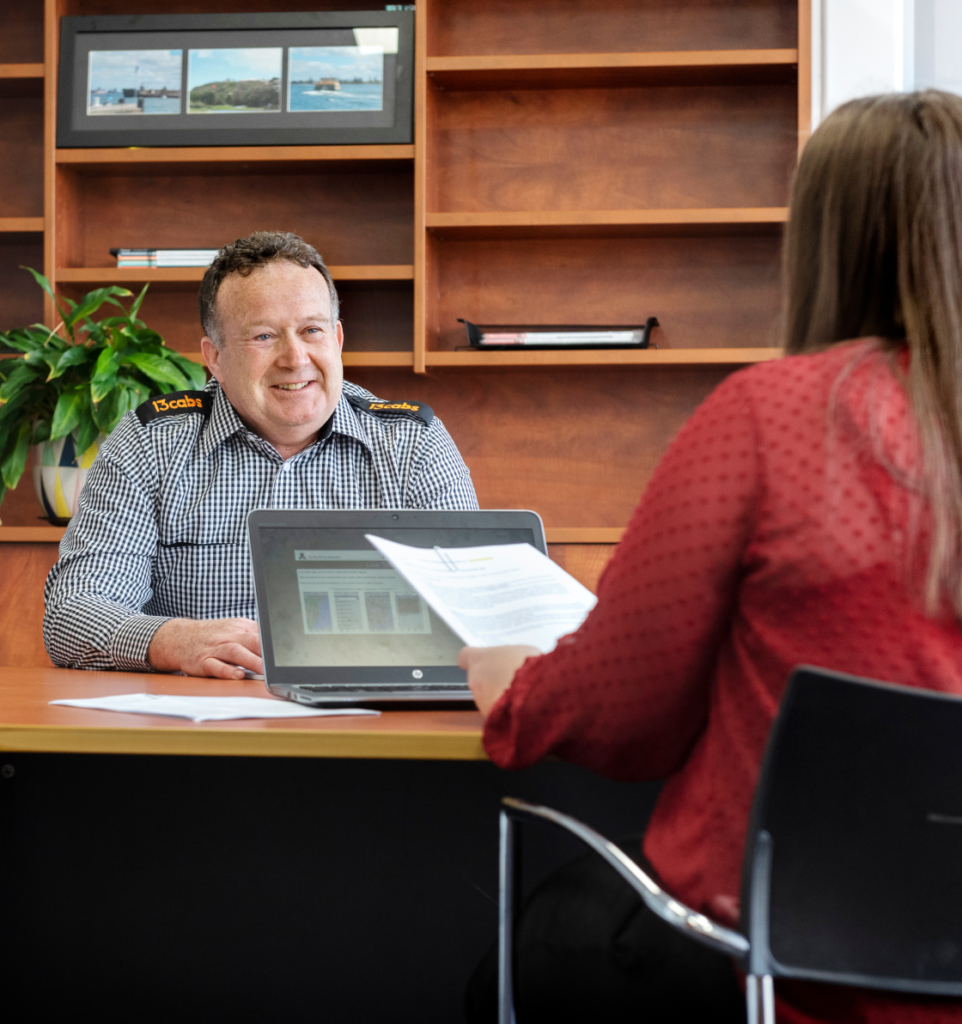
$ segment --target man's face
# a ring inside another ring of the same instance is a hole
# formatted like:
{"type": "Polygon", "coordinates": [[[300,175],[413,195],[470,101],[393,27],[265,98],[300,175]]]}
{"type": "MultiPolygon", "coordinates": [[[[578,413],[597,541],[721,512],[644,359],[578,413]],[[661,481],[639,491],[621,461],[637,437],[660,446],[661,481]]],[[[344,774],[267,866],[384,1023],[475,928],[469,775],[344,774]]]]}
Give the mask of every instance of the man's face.
{"type": "Polygon", "coordinates": [[[343,377],[341,360],[342,326],[332,323],[330,294],[326,282],[318,271],[281,260],[255,269],[247,278],[234,272],[224,279],[217,294],[216,305],[223,340],[219,350],[208,336],[202,339],[202,351],[209,368],[242,420],[250,429],[273,445],[286,458],[310,444],[332,413],[341,395],[343,377]]]}

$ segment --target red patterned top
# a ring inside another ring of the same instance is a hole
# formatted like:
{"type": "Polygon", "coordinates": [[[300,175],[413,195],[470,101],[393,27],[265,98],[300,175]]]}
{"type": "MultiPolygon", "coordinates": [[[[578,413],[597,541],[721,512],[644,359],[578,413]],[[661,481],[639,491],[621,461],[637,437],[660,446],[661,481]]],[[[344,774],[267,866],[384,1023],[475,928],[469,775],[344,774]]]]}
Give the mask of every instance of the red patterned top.
{"type": "MultiPolygon", "coordinates": [[[[490,756],[500,766],[519,768],[552,754],[615,779],[667,779],[645,837],[644,851],[669,887],[688,903],[712,913],[738,894],[745,835],[762,752],[790,669],[802,662],[902,684],[962,694],[962,632],[952,615],[928,619],[921,609],[922,578],[912,534],[926,529],[926,513],[912,485],[919,456],[915,428],[895,359],[864,338],[813,354],[758,365],[729,376],[695,412],[664,456],[599,584],[598,604],[581,628],[547,656],[527,660],[488,718],[483,741],[490,756]]],[[[805,985],[783,987],[794,1005],[780,1004],[780,1021],[962,1021],[962,1004],[805,985]]]]}

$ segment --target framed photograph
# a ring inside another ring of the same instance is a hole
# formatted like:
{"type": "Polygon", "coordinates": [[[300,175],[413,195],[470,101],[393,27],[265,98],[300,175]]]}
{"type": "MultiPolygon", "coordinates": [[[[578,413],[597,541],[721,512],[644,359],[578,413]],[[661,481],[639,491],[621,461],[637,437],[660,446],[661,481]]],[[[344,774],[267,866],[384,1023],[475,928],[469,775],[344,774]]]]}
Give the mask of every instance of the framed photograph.
{"type": "Polygon", "coordinates": [[[413,142],[414,14],[411,10],[285,14],[62,17],[57,122],[57,147],[293,145],[407,143],[413,142]]]}

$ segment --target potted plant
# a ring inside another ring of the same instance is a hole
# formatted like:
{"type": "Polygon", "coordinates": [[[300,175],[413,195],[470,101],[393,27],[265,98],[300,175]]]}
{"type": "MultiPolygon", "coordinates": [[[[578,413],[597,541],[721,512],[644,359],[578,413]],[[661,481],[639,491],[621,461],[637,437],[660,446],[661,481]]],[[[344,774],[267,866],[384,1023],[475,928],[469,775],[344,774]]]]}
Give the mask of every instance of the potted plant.
{"type": "Polygon", "coordinates": [[[17,487],[25,469],[29,448],[36,446],[34,481],[43,510],[51,521],[62,525],[76,512],[81,485],[101,443],[124,415],[151,397],[173,391],[204,387],[206,376],[204,368],[166,346],[161,336],[137,317],[148,286],[146,285],[127,310],[118,299],[132,297],[132,291],[114,286],[97,289],[83,296],[79,302],[55,295],[46,277],[25,267],[54,302],[61,320],[53,330],[38,324],[0,334],[0,343],[23,354],[0,360],[0,502],[8,489],[17,487]],[[117,307],[122,314],[92,320],[105,303],[117,307]]]}

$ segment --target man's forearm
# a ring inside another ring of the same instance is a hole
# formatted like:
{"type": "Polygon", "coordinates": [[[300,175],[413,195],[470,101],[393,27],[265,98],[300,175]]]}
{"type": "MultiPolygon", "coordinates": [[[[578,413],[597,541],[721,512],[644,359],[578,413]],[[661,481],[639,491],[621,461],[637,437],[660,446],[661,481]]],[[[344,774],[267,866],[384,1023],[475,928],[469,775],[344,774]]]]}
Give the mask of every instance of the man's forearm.
{"type": "Polygon", "coordinates": [[[150,671],[147,654],[150,643],[158,628],[168,620],[163,617],[143,615],[104,598],[88,594],[79,594],[64,602],[48,604],[43,623],[44,642],[50,658],[57,666],[87,669],[121,669],[131,671],[150,671]]]}

